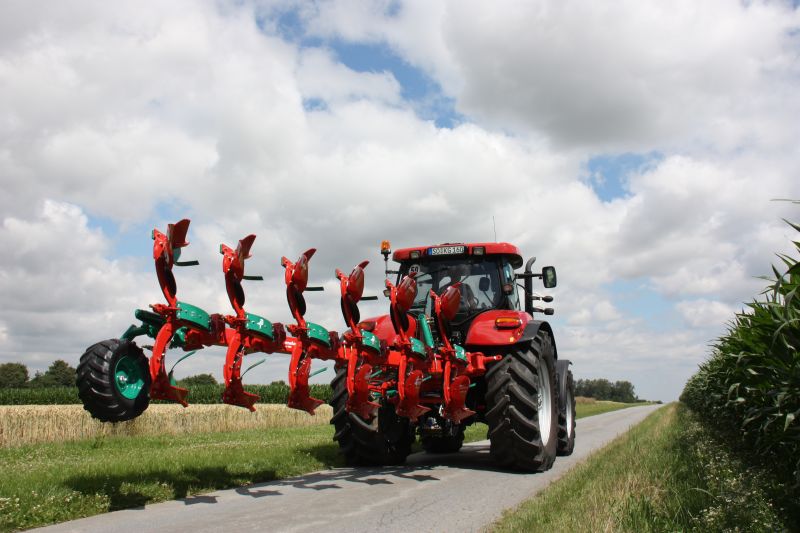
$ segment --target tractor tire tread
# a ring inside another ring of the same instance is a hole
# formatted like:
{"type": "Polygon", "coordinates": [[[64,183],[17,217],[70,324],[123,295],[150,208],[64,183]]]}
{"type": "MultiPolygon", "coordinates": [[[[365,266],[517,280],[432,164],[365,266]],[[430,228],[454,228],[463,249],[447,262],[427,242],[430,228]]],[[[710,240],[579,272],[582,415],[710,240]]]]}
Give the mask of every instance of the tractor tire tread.
{"type": "Polygon", "coordinates": [[[558,434],[558,391],[556,384],[554,349],[548,332],[540,331],[529,344],[512,346],[504,355],[503,359],[494,364],[486,373],[487,387],[487,409],[485,418],[489,426],[490,452],[495,461],[503,467],[527,471],[544,471],[551,467],[556,457],[558,434]],[[550,434],[542,438],[537,399],[540,372],[546,372],[551,391],[551,417],[550,434]]]}

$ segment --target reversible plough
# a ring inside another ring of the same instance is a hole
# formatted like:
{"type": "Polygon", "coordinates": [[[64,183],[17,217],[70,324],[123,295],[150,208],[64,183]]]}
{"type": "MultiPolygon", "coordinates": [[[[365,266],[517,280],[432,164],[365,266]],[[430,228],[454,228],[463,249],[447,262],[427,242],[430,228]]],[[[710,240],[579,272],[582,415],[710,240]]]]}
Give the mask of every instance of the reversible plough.
{"type": "MultiPolygon", "coordinates": [[[[358,304],[363,298],[366,260],[355,266],[349,274],[335,270],[340,286],[341,310],[347,330],[341,335],[306,319],[305,291],[319,288],[308,287],[309,265],[316,249],[305,250],[296,261],[280,258],[285,272],[286,297],[294,323],[284,325],[247,311],[242,281],[262,278],[244,274],[256,236],[251,234],[240,240],[235,248],[220,244],[225,285],[233,312],[212,314],[178,299],[173,267],[196,265],[196,261],[180,261],[181,252],[188,244],[189,219],[170,224],[165,233],[153,229],[153,261],[165,303],[151,304],[152,311],[139,309],[134,314],[141,323],[130,327],[120,338],[96,343],[83,354],[78,370],[79,393],[86,409],[100,421],[115,422],[137,418],[153,400],[166,400],[189,406],[189,390],[178,386],[166,366],[167,349],[180,349],[188,353],[182,359],[205,347],[225,346],[223,402],[255,411],[259,396],[245,390],[242,381],[244,357],[254,354],[290,354],[288,406],[313,414],[322,401],[309,394],[312,360],[333,361],[337,373],[332,384],[336,438],[351,463],[402,462],[409,452],[415,425],[422,431],[439,431],[436,438],[455,438],[458,446],[433,446],[433,451],[455,451],[462,444],[464,423],[486,418],[491,427],[504,425],[491,419],[493,407],[515,414],[493,400],[492,380],[483,379],[492,363],[498,369],[509,356],[510,351],[470,351],[453,341],[453,319],[463,306],[461,282],[455,282],[440,291],[428,290],[429,314],[409,312],[418,298],[417,270],[407,272],[394,283],[386,278],[391,334],[376,335],[374,320],[361,321],[358,304]],[[133,341],[140,334],[154,338],[150,358],[133,341]],[[468,392],[480,382],[481,401],[467,405],[468,392]],[[377,444],[363,444],[372,437],[377,444]]],[[[552,464],[556,445],[548,443],[543,423],[551,418],[560,420],[559,402],[555,374],[555,352],[552,344],[550,369],[530,362],[532,395],[516,409],[531,420],[539,443],[530,462],[513,460],[514,465],[541,471],[552,464]],[[539,449],[545,456],[536,458],[539,449]]],[[[574,418],[574,405],[571,399],[571,375],[560,369],[570,397],[562,415],[574,418]]],[[[537,342],[540,353],[553,341],[539,329],[527,342],[537,342]]],[[[574,439],[574,420],[564,422],[569,442],[569,453],[574,439]]],[[[506,397],[520,392],[503,388],[506,397]]],[[[518,448],[497,453],[519,454],[518,448]]],[[[520,373],[520,368],[509,368],[503,372],[520,373]]],[[[498,437],[498,446],[507,445],[498,437]]],[[[495,321],[500,328],[502,316],[495,321]]]]}

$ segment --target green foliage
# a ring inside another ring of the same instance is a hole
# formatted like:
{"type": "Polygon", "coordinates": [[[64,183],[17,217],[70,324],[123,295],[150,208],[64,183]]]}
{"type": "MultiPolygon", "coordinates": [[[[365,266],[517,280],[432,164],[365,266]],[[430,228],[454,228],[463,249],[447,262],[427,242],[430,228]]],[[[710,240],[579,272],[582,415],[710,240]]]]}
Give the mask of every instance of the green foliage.
{"type": "Polygon", "coordinates": [[[34,388],[55,387],[67,387],[75,385],[76,369],[72,367],[66,362],[62,360],[55,360],[44,373],[36,372],[35,376],[27,385],[34,388]]]}
{"type": "MultiPolygon", "coordinates": [[[[712,355],[688,381],[680,399],[710,422],[736,428],[745,443],[761,453],[768,454],[774,461],[787,463],[794,471],[797,481],[800,485],[800,296],[797,291],[800,284],[800,262],[792,257],[779,255],[785,269],[782,273],[773,266],[774,278],[765,278],[770,283],[763,293],[764,299],[750,302],[748,311],[737,315],[729,325],[728,332],[714,343],[712,355]]],[[[800,226],[789,223],[795,230],[800,231],[800,226]]],[[[800,242],[794,242],[796,248],[800,253],[800,242]]]]}
{"type": "MultiPolygon", "coordinates": [[[[0,388],[0,405],[37,405],[76,404],[80,403],[77,393],[77,387],[21,388],[0,388]]],[[[289,387],[284,381],[278,381],[267,385],[245,385],[244,388],[249,392],[258,394],[261,398],[259,403],[284,404],[288,401],[289,387]]],[[[189,386],[189,403],[212,404],[221,403],[223,384],[205,385],[189,386]]],[[[310,389],[311,395],[326,402],[330,400],[332,392],[329,384],[311,384],[310,389]]]]}
{"type": "Polygon", "coordinates": [[[773,475],[744,456],[731,452],[725,435],[715,433],[710,427],[683,405],[671,404],[658,410],[642,422],[585,461],[537,496],[504,515],[490,530],[497,531],[551,532],[556,531],[585,532],[605,531],[646,532],[680,531],[684,532],[745,531],[760,532],[789,531],[797,522],[799,504],[789,496],[785,485],[775,484],[773,475]]]}
{"type": "Polygon", "coordinates": [[[78,394],[77,387],[20,388],[0,389],[0,405],[62,405],[77,404],[81,403],[78,394]]]}
{"type": "Polygon", "coordinates": [[[208,373],[203,373],[205,374],[200,374],[191,376],[178,380],[178,385],[182,387],[187,388],[206,385],[217,385],[218,383],[212,374],[208,373]]]}
{"type": "Polygon", "coordinates": [[[258,429],[219,433],[192,434],[164,437],[108,437],[76,442],[40,444],[0,449],[0,531],[14,531],[157,502],[189,497],[198,493],[274,480],[341,465],[342,461],[332,437],[333,427],[325,424],[310,427],[258,429]]]}
{"type": "Polygon", "coordinates": [[[29,375],[27,367],[23,364],[19,363],[5,363],[0,365],[0,389],[15,388],[19,388],[24,387],[28,380],[29,375]]]}
{"type": "Polygon", "coordinates": [[[617,381],[613,383],[606,379],[578,379],[575,384],[575,392],[576,396],[583,396],[603,400],[627,403],[632,403],[637,401],[633,384],[628,381],[617,381]]]}

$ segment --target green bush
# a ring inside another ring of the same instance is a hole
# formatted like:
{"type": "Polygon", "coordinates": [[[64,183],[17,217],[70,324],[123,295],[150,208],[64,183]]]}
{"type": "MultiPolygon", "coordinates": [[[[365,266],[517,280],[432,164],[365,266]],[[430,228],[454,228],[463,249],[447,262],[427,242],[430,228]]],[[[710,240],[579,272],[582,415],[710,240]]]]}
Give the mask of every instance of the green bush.
{"type": "MultiPolygon", "coordinates": [[[[708,421],[736,428],[747,445],[791,466],[800,485],[800,296],[797,289],[800,284],[800,261],[791,257],[780,254],[785,269],[782,273],[773,266],[774,276],[763,293],[764,299],[750,302],[748,311],[737,315],[730,324],[727,333],[714,343],[712,355],[688,381],[681,396],[682,400],[708,421]]],[[[800,252],[800,242],[794,241],[795,248],[800,252]]],[[[789,223],[796,230],[800,232],[800,226],[789,223]]]]}

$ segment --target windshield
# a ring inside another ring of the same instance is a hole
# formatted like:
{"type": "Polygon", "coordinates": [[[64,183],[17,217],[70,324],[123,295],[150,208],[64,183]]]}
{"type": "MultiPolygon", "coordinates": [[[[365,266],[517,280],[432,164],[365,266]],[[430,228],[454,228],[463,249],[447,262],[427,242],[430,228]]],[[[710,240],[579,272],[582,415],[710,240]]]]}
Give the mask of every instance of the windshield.
{"type": "Polygon", "coordinates": [[[419,262],[410,261],[402,264],[400,271],[400,277],[412,272],[417,272],[416,280],[418,285],[418,292],[411,310],[421,311],[430,316],[432,310],[428,295],[431,288],[438,294],[442,294],[446,288],[457,282],[461,281],[461,302],[455,319],[458,321],[483,310],[499,307],[504,297],[501,289],[500,274],[500,259],[489,257],[460,257],[447,260],[442,260],[419,262]]]}

